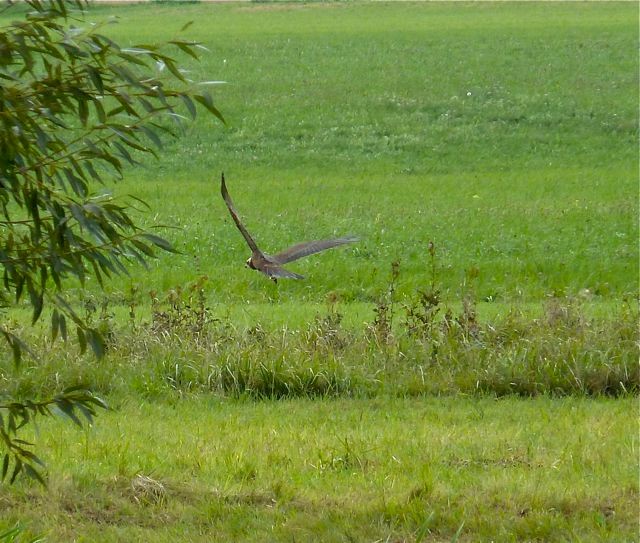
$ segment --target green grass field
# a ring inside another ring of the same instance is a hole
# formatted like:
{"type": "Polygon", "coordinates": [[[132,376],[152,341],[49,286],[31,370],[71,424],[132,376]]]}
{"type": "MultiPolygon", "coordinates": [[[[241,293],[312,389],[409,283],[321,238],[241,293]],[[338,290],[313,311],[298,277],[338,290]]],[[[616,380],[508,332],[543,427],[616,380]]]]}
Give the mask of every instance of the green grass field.
{"type": "Polygon", "coordinates": [[[638,440],[631,428],[636,425],[635,400],[474,399],[459,397],[404,400],[381,398],[374,400],[297,400],[238,403],[202,397],[165,402],[128,401],[115,412],[103,416],[97,426],[84,434],[60,422],[42,429],[39,439],[54,450],[50,462],[53,473],[47,493],[31,486],[2,490],[3,522],[28,521],[31,532],[47,534],[49,541],[327,541],[452,541],[460,531],[459,541],[535,541],[632,542],[637,538],[637,470],[638,440]]]}
{"type": "Polygon", "coordinates": [[[391,261],[400,261],[399,293],[411,293],[427,281],[425,250],[430,239],[437,245],[441,279],[450,298],[458,298],[468,268],[478,269],[477,297],[504,303],[540,300],[547,295],[575,295],[586,289],[599,301],[636,293],[638,272],[637,215],[637,6],[630,4],[463,4],[334,4],[167,5],[93,8],[91,18],[102,21],[114,13],[120,21],[104,30],[128,45],[177,35],[184,22],[195,21],[186,34],[210,49],[193,69],[195,79],[228,81],[213,94],[229,125],[208,118],[190,126],[179,143],[168,144],[160,161],[129,172],[116,192],[144,197],[153,209],[147,223],[179,226],[164,233],[184,255],[166,255],[151,265],[150,273],[134,267],[131,279],[115,282],[117,291],[132,285],[165,291],[206,273],[210,279],[208,296],[213,302],[250,304],[274,298],[274,287],[242,267],[248,251],[218,195],[220,171],[226,172],[232,196],[249,229],[268,252],[298,241],[352,233],[362,237],[359,245],[292,265],[309,280],[283,283],[278,289],[279,301],[322,303],[330,292],[347,301],[371,302],[384,287],[391,261]]]}
{"type": "MultiPolygon", "coordinates": [[[[23,481],[0,490],[0,531],[22,521],[28,534],[45,534],[48,541],[426,541],[638,541],[637,396],[640,385],[638,361],[638,6],[633,3],[155,3],[90,7],[89,20],[119,19],[103,31],[126,45],[181,36],[201,41],[208,48],[199,64],[183,59],[197,80],[226,80],[213,95],[228,124],[201,116],[161,152],[160,159],[129,170],[113,192],[144,198],[152,210],[139,218],[147,226],[170,225],[160,231],[179,249],[111,281],[104,295],[91,285],[70,294],[109,339],[104,360],[78,355],[76,344],[50,343],[46,321],[25,332],[42,356],[15,369],[6,355],[0,371],[4,390],[20,398],[87,381],[114,407],[83,432],[60,421],[43,422],[34,438],[50,469],[48,490],[23,481]],[[361,242],[290,265],[307,280],[273,282],[243,266],[249,252],[219,196],[220,171],[247,226],[267,253],[307,239],[356,234],[361,242]]],[[[19,310],[6,317],[19,330],[27,314],[19,310]]]]}

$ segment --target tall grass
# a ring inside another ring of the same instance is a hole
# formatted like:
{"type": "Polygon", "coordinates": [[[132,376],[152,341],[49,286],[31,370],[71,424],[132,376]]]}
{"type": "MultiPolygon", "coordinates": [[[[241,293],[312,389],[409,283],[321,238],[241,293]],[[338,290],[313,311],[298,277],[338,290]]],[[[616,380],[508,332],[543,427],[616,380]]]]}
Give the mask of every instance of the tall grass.
{"type": "Polygon", "coordinates": [[[208,306],[204,279],[155,298],[150,318],[139,317],[137,305],[131,299],[128,319],[113,312],[108,298],[84,300],[87,318],[107,337],[107,356],[101,361],[79,356],[74,344],[53,344],[36,330],[32,342],[41,354],[34,366],[15,369],[7,362],[2,367],[7,389],[19,396],[90,381],[100,393],[116,398],[137,395],[157,398],[169,393],[214,392],[225,396],[254,398],[411,396],[428,394],[517,395],[585,395],[589,396],[638,394],[639,388],[637,309],[631,302],[619,309],[613,317],[592,315],[581,299],[550,298],[539,313],[524,313],[516,307],[504,315],[489,317],[479,315],[471,289],[458,304],[443,303],[437,283],[411,297],[398,299],[393,287],[401,273],[393,267],[389,288],[381,295],[366,321],[357,324],[344,322],[343,305],[334,302],[299,327],[275,326],[269,319],[252,321],[252,326],[239,326],[230,318],[217,314],[208,306]]]}

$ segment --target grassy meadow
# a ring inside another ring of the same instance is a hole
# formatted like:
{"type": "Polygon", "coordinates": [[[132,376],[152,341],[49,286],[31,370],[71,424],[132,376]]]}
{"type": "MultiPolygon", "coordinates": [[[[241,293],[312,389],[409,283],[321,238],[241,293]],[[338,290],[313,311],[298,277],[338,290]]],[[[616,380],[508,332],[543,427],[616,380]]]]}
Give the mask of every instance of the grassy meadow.
{"type": "MultiPolygon", "coordinates": [[[[419,3],[252,3],[152,2],[145,4],[91,6],[89,21],[118,20],[102,31],[126,46],[182,36],[206,45],[200,64],[183,59],[194,79],[227,81],[211,89],[228,124],[201,115],[176,142],[167,141],[157,161],[128,169],[123,180],[107,190],[144,199],[151,207],[139,220],[172,241],[180,254],[166,254],[111,281],[103,293],[93,284],[69,290],[70,297],[107,338],[107,354],[101,361],[78,353],[77,344],[49,341],[46,320],[23,332],[42,356],[15,369],[6,355],[0,369],[4,390],[15,396],[41,395],[78,383],[89,383],[113,407],[83,432],[59,420],[42,422],[33,438],[51,470],[47,490],[25,481],[0,489],[0,533],[22,521],[26,536],[44,534],[48,541],[637,541],[638,505],[638,127],[638,6],[633,3],[419,3]],[[274,283],[243,265],[250,253],[219,195],[221,171],[244,222],[265,252],[275,252],[299,241],[352,234],[361,239],[355,244],[288,265],[307,279],[274,283]]],[[[26,320],[26,309],[3,316],[18,330],[26,320]]]]}
{"type": "Polygon", "coordinates": [[[32,533],[48,533],[48,541],[256,541],[408,541],[464,541],[632,542],[637,540],[637,471],[638,439],[630,429],[636,425],[635,400],[536,399],[442,398],[353,400],[303,399],[247,403],[200,397],[167,402],[127,400],[117,412],[104,415],[92,430],[82,433],[62,422],[42,426],[40,438],[52,448],[49,460],[52,473],[47,491],[21,485],[1,494],[4,522],[27,521],[32,533]]]}
{"type": "Polygon", "coordinates": [[[113,289],[167,290],[206,274],[210,278],[207,294],[212,303],[252,304],[278,297],[279,302],[323,304],[328,296],[370,304],[384,287],[391,262],[400,261],[399,293],[412,293],[428,280],[427,243],[435,242],[442,284],[449,298],[458,299],[468,270],[477,269],[477,298],[502,303],[539,301],[547,295],[574,296],[586,291],[602,302],[637,292],[637,102],[636,7],[628,4],[585,5],[533,3],[492,5],[312,3],[291,5],[250,3],[239,5],[172,5],[97,7],[89,16],[95,20],[119,19],[103,30],[126,45],[183,35],[201,41],[209,50],[197,66],[185,59],[196,80],[225,80],[228,84],[214,88],[214,97],[229,126],[204,118],[187,128],[181,141],[167,144],[160,161],[130,171],[115,192],[143,197],[153,209],[146,222],[179,228],[162,231],[183,254],[162,256],[148,272],[134,267],[129,278],[114,282],[113,289]],[[249,229],[268,253],[305,239],[354,234],[362,239],[358,245],[291,265],[309,280],[284,282],[277,289],[242,266],[248,252],[219,195],[220,171],[225,171],[232,196],[249,229]],[[191,20],[195,23],[180,35],[180,28],[191,20]]]}

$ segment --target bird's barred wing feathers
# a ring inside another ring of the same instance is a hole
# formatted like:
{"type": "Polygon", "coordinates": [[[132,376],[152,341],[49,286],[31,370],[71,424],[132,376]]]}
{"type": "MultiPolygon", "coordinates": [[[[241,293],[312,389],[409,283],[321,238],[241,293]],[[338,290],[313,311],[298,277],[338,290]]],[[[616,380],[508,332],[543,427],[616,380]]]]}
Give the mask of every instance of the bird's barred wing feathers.
{"type": "Polygon", "coordinates": [[[227,189],[224,176],[222,172],[221,183],[221,193],[224,200],[233,220],[252,251],[262,254],[260,250],[253,239],[240,220],[227,189]]]}
{"type": "Polygon", "coordinates": [[[352,243],[359,240],[355,237],[345,237],[333,239],[312,241],[301,243],[293,246],[277,254],[270,257],[270,259],[279,264],[284,264],[322,251],[348,243],[352,243]]]}

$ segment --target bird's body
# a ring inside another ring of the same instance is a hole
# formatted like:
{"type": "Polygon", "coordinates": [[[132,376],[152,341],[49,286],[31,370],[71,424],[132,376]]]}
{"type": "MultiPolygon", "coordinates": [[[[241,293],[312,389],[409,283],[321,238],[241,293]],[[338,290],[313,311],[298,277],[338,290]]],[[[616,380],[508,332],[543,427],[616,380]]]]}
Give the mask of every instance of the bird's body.
{"type": "Polygon", "coordinates": [[[267,255],[260,250],[255,242],[240,220],[226,187],[224,175],[222,173],[221,186],[221,193],[233,220],[253,253],[246,263],[249,268],[262,272],[275,282],[280,278],[304,279],[302,275],[287,270],[281,265],[340,245],[357,241],[356,237],[347,237],[299,243],[275,255],[267,255]]]}
{"type": "Polygon", "coordinates": [[[251,257],[246,261],[246,265],[251,269],[259,271],[263,273],[275,281],[279,278],[283,278],[304,279],[302,275],[292,272],[283,268],[269,256],[259,252],[260,253],[253,253],[251,257]]]}

